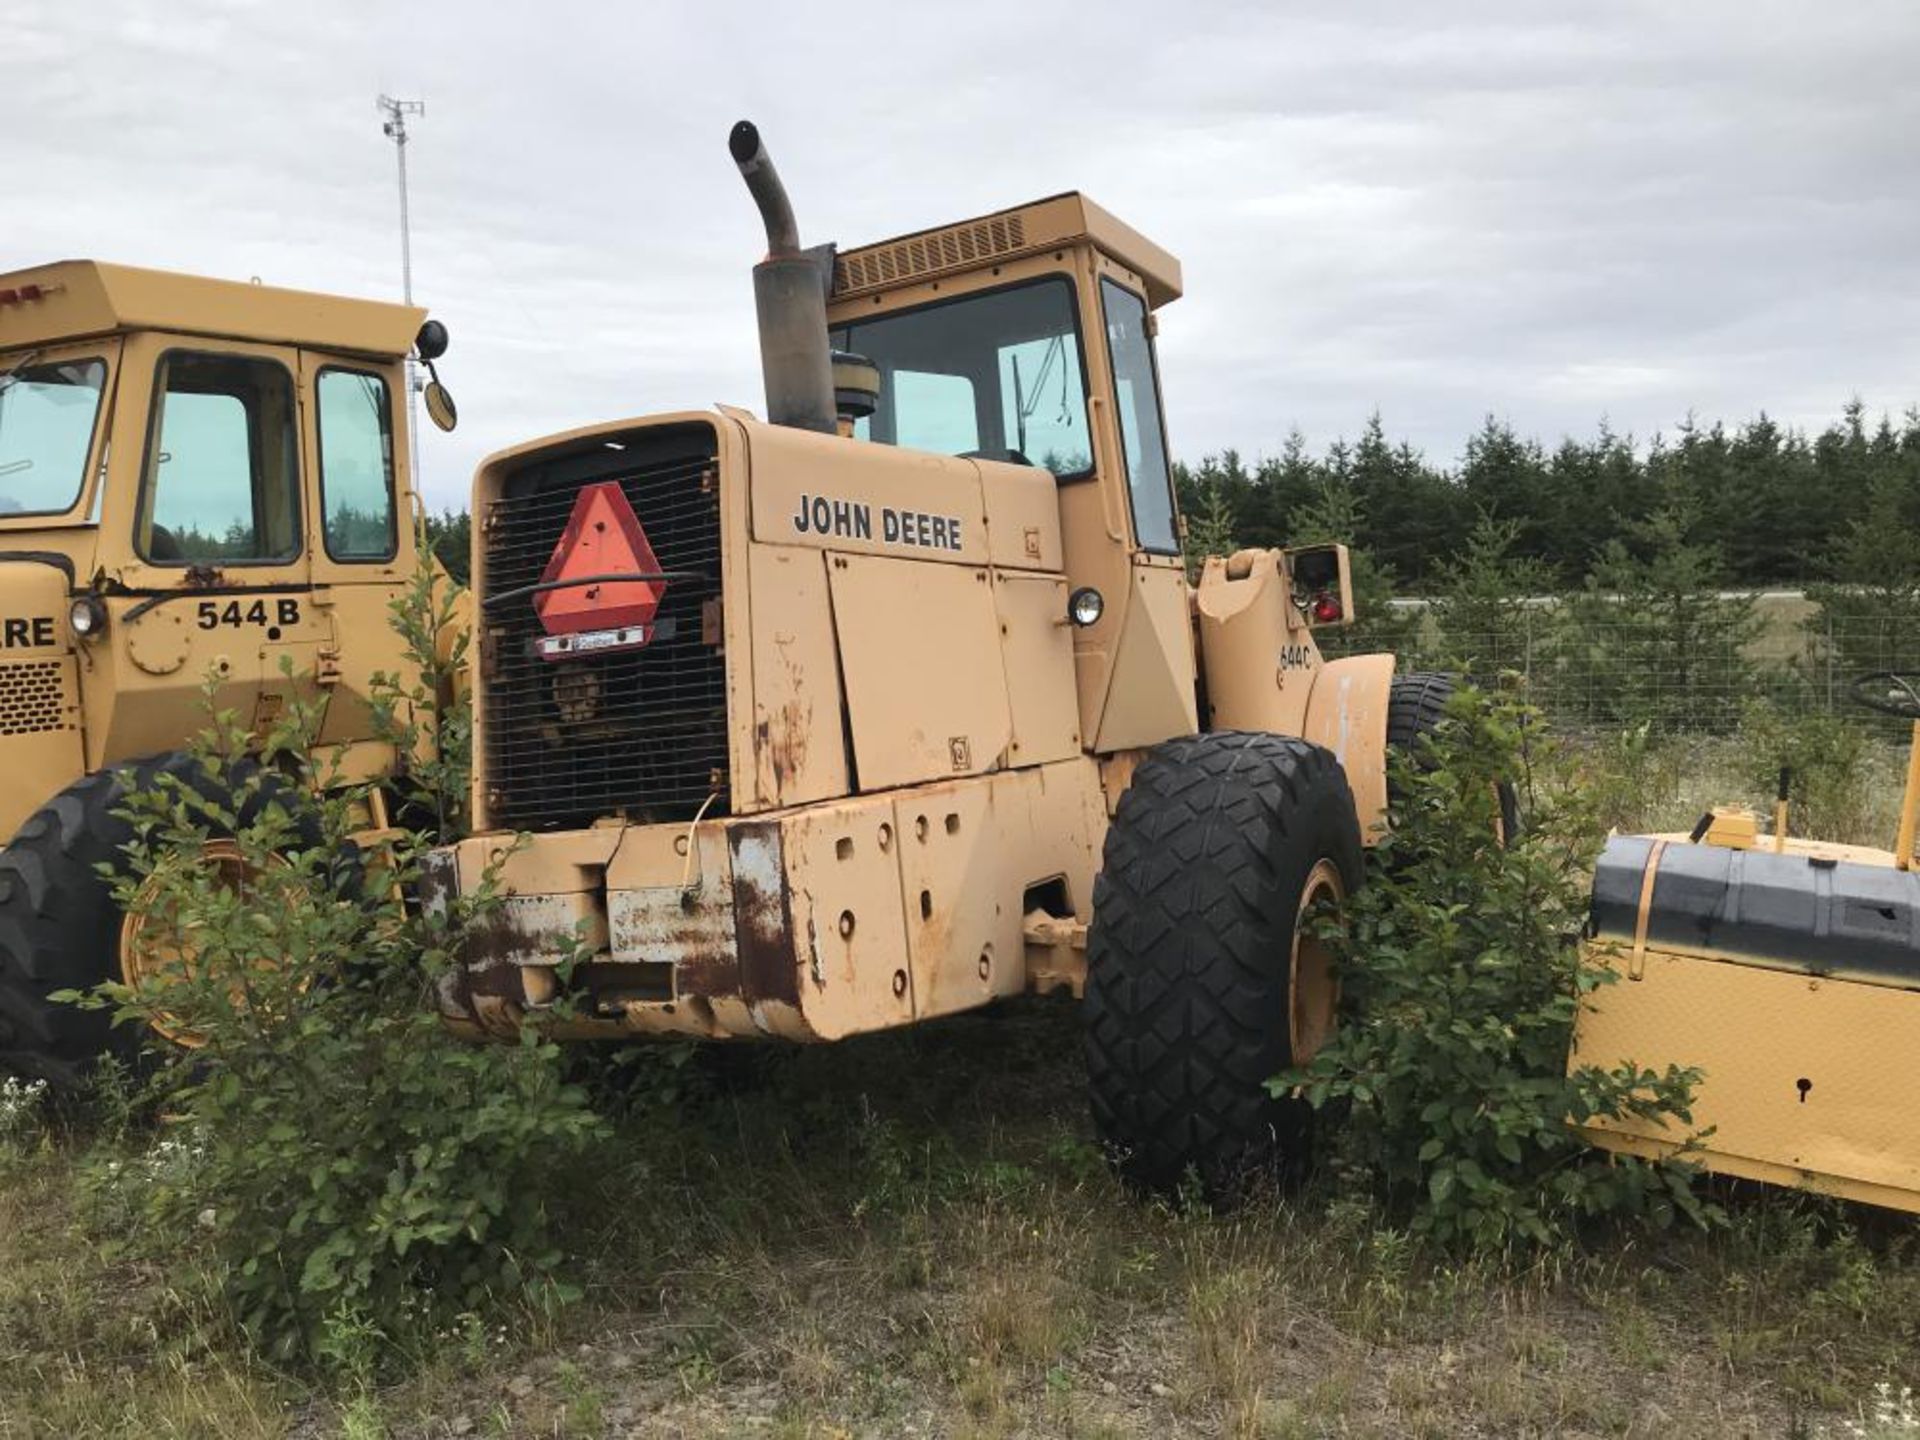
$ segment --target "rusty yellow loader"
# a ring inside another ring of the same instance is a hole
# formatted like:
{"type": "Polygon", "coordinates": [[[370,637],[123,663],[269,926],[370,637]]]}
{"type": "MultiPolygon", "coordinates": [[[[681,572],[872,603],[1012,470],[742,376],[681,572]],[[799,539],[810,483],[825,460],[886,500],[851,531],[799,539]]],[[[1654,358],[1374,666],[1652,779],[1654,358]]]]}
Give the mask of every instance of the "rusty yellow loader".
{"type": "Polygon", "coordinates": [[[1084,995],[1087,1065],[1099,1127],[1139,1182],[1227,1184],[1294,1151],[1302,1115],[1263,1082],[1311,1055],[1332,1027],[1338,995],[1328,956],[1301,918],[1360,883],[1363,850],[1384,819],[1386,754],[1436,722],[1449,680],[1396,674],[1391,655],[1323,659],[1315,633],[1354,618],[1345,550],[1331,544],[1212,557],[1189,584],[1171,471],[1154,337],[1183,283],[1176,259],[1082,194],[1068,193],[857,248],[808,247],[756,129],[741,122],[729,147],[764,224],[768,254],[753,270],[767,418],[729,407],[612,420],[507,449],[482,464],[473,489],[477,834],[435,855],[429,891],[443,898],[498,875],[506,903],[441,990],[445,1019],[469,1036],[510,1036],[534,1022],[565,1038],[678,1037],[823,1043],[972,1010],[1031,991],[1084,995]]]}

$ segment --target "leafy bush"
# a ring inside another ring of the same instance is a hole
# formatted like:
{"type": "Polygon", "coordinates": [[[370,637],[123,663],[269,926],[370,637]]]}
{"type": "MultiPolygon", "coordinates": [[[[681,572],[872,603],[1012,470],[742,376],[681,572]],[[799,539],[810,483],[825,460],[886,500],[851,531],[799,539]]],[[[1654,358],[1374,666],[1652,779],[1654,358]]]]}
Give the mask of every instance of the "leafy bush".
{"type": "Polygon", "coordinates": [[[1789,821],[1794,833],[1824,839],[1889,842],[1889,837],[1868,835],[1873,807],[1872,782],[1867,763],[1872,741],[1860,725],[1841,717],[1816,713],[1790,714],[1768,700],[1752,700],[1743,711],[1740,739],[1743,779],[1751,788],[1750,800],[1770,818],[1781,766],[1789,768],[1789,821]]]}
{"type": "MultiPolygon", "coordinates": [[[[132,986],[110,985],[79,1003],[112,1006],[120,1023],[154,1026],[193,1043],[160,1050],[148,1086],[169,1133],[142,1161],[97,1170],[93,1198],[161,1258],[203,1265],[217,1275],[237,1321],[264,1350],[326,1364],[344,1363],[341,1336],[370,1328],[389,1337],[517,1293],[564,1299],[551,1203],[572,1164],[605,1129],[563,1074],[557,1047],[528,1030],[518,1045],[476,1047],[443,1031],[430,996],[464,932],[498,904],[492,877],[442,912],[405,904],[431,837],[424,831],[369,832],[369,788],[342,784],[312,754],[321,704],[298,699],[270,736],[251,736],[225,712],[193,748],[195,764],[127,802],[137,835],[117,897],[156,939],[155,954],[185,935],[192,946],[132,986]]],[[[406,705],[390,693],[385,713],[401,714],[406,705]]],[[[434,629],[416,614],[416,638],[434,629]]]]}
{"type": "Polygon", "coordinates": [[[1646,723],[1561,744],[1539,758],[1542,770],[1549,772],[1548,789],[1579,795],[1586,814],[1592,819],[1596,835],[1611,829],[1633,831],[1692,821],[1692,817],[1670,813],[1689,760],[1684,741],[1655,735],[1646,723]]]}
{"type": "Polygon", "coordinates": [[[1299,1090],[1314,1107],[1342,1117],[1331,1140],[1340,1169],[1370,1187],[1415,1230],[1444,1242],[1493,1247],[1554,1242],[1585,1217],[1633,1213],[1665,1224],[1679,1215],[1703,1223],[1710,1213],[1692,1193],[1689,1164],[1611,1158],[1588,1148],[1567,1123],[1601,1117],[1672,1117],[1684,1125],[1697,1071],[1568,1066],[1569,1044],[1582,998],[1615,977],[1573,941],[1584,922],[1587,880],[1599,833],[1582,810],[1533,803],[1525,833],[1507,846],[1497,842],[1497,781],[1521,773],[1523,727],[1532,719],[1517,702],[1462,689],[1423,756],[1394,758],[1395,829],[1373,854],[1368,881],[1328,925],[1354,1011],[1306,1069],[1272,1081],[1277,1091],[1299,1090]]]}
{"type": "MultiPolygon", "coordinates": [[[[421,565],[390,605],[392,626],[403,642],[409,668],[402,674],[375,673],[370,697],[373,729],[393,744],[401,766],[400,782],[408,819],[439,837],[454,838],[466,831],[471,797],[472,715],[470,696],[464,692],[464,664],[471,640],[467,593],[428,563],[421,565]]],[[[427,526],[419,531],[420,552],[426,552],[427,526]]]]}

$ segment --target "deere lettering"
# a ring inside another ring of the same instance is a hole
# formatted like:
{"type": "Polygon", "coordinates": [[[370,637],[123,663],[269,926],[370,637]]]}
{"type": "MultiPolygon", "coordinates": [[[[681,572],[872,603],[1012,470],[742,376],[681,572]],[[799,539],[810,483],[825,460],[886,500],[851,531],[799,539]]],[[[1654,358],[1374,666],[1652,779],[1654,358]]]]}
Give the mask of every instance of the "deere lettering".
{"type": "Polygon", "coordinates": [[[51,617],[32,617],[28,618],[6,618],[0,621],[0,648],[46,648],[55,645],[55,620],[51,617]]]}
{"type": "MultiPolygon", "coordinates": [[[[866,540],[876,538],[872,507],[865,503],[803,494],[792,520],[796,533],[866,540]]],[[[884,544],[956,551],[963,549],[961,518],[881,506],[879,537],[884,544]]]]}

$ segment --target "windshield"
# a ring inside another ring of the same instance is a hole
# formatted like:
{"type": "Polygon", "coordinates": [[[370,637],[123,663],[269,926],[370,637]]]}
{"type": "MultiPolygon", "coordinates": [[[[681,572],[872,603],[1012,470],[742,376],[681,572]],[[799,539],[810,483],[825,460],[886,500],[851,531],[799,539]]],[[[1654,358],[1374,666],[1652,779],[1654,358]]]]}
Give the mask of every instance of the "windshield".
{"type": "Polygon", "coordinates": [[[854,427],[859,438],[931,451],[1042,466],[1061,478],[1081,477],[1091,472],[1086,390],[1071,282],[1062,276],[1017,285],[838,327],[833,332],[833,346],[867,357],[880,368],[881,390],[877,411],[854,427]]]}
{"type": "Polygon", "coordinates": [[[105,363],[95,358],[39,365],[27,364],[8,371],[0,361],[0,515],[65,512],[77,501],[85,478],[87,460],[106,373],[105,363]]]}

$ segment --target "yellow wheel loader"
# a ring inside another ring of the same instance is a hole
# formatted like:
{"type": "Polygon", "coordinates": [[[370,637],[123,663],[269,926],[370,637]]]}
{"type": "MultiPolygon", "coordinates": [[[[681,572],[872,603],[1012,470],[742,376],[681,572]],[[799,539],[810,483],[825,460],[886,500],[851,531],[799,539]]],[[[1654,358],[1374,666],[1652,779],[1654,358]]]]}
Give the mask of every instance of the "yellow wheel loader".
{"type": "MultiPolygon", "coordinates": [[[[197,783],[182,748],[208,723],[203,688],[212,680],[218,705],[267,730],[290,700],[282,660],[327,696],[320,742],[354,781],[390,772],[398,757],[375,736],[367,699],[373,674],[410,669],[387,606],[427,559],[415,551],[404,363],[411,350],[429,365],[445,349],[445,329],[414,308],[88,262],[65,262],[0,276],[0,836],[11,837],[0,852],[0,1067],[69,1084],[104,1049],[137,1047],[139,1038],[49,996],[178,961],[178,943],[121,914],[100,868],[117,860],[132,831],[118,814],[127,772],[142,786],[168,771],[197,783]]],[[[431,413],[451,413],[436,378],[431,413]]],[[[205,863],[228,865],[215,838],[205,863]]]]}
{"type": "Polygon", "coordinates": [[[1783,771],[1770,835],[1751,811],[1732,807],[1710,811],[1689,834],[1613,836],[1597,862],[1590,943],[1621,979],[1592,994],[1575,1030],[1574,1063],[1699,1066],[1704,1072],[1688,1131],[1636,1119],[1583,1126],[1587,1138],[1616,1152],[1657,1157],[1681,1150],[1713,1172],[1920,1212],[1920,1146],[1908,1100],[1920,1087],[1920,878],[1913,869],[1916,823],[1920,816],[1920,678],[1877,672],[1855,680],[1851,697],[1867,708],[1913,721],[1912,746],[1895,847],[1890,851],[1792,837],[1787,830],[1788,775],[1783,771]]]}
{"type": "Polygon", "coordinates": [[[442,988],[442,1013],[463,1034],[508,1037],[531,1021],[566,1039],[663,1036],[820,1042],[915,1023],[1035,990],[1085,994],[1087,1058],[1099,1127],[1140,1182],[1170,1187],[1192,1169],[1215,1187],[1286,1157],[1301,1115],[1263,1082],[1309,1056],[1333,1023],[1337,987],[1301,917],[1360,883],[1363,847],[1384,818],[1386,748],[1434,722],[1441,677],[1395,677],[1391,655],[1323,660],[1314,630],[1354,618],[1345,549],[1331,544],[1207,559],[1196,587],[1185,572],[1154,346],[1159,311],[1182,293],[1176,259],[1076,192],[853,249],[804,248],[791,205],[753,125],[741,122],[729,146],[764,223],[769,253],[753,270],[768,418],[730,407],[610,421],[521,445],[485,460],[473,487],[477,835],[433,857],[429,900],[500,878],[506,902],[442,988]]]}

